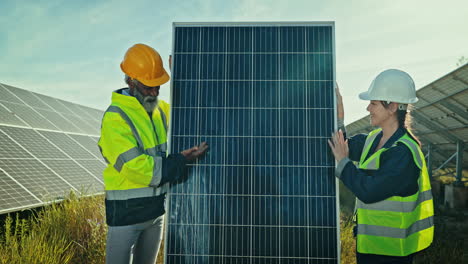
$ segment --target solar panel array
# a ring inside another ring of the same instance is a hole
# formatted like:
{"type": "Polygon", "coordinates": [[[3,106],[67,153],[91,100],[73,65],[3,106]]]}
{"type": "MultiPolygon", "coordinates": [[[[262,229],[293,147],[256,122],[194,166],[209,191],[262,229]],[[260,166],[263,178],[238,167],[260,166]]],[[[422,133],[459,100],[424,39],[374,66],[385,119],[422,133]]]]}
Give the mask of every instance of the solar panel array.
{"type": "Polygon", "coordinates": [[[0,214],[37,206],[65,197],[72,190],[88,195],[103,192],[102,170],[106,167],[96,144],[100,133],[100,122],[104,112],[99,110],[83,106],[0,83],[0,214]]]}
{"type": "Polygon", "coordinates": [[[190,173],[185,181],[172,187],[168,200],[168,215],[166,224],[165,263],[339,263],[337,193],[337,184],[334,174],[334,159],[326,142],[335,126],[334,93],[334,23],[272,24],[187,24],[175,23],[174,30],[171,137],[169,150],[173,153],[189,148],[203,141],[210,143],[210,151],[205,158],[190,166],[190,173]]]}

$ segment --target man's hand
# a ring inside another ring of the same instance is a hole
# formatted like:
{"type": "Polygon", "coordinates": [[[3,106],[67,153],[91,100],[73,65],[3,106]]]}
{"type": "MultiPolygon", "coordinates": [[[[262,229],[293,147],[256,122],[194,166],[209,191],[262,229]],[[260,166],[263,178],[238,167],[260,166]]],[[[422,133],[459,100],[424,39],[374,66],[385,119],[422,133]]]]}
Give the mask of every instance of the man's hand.
{"type": "Polygon", "coordinates": [[[208,151],[209,147],[209,146],[206,142],[202,142],[200,145],[192,147],[192,148],[182,151],[181,153],[187,160],[192,161],[201,157],[208,151]]]}

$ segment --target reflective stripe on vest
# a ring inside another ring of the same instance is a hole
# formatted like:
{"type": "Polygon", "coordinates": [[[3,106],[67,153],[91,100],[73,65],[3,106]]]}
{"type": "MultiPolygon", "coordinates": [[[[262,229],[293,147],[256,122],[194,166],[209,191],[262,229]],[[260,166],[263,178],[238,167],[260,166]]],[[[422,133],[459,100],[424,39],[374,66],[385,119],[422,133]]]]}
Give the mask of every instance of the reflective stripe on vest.
{"type": "Polygon", "coordinates": [[[419,205],[423,202],[429,200],[433,198],[431,189],[423,192],[419,193],[418,197],[416,201],[399,201],[385,200],[378,202],[370,204],[364,203],[358,199],[356,200],[357,204],[357,208],[376,210],[380,211],[403,212],[411,212],[419,205]]]}
{"type": "MultiPolygon", "coordinates": [[[[378,135],[381,130],[382,129],[377,129],[373,131],[367,136],[362,152],[363,153],[369,153],[369,151],[375,139],[378,135]]],[[[364,160],[366,157],[366,155],[361,155],[360,162],[360,164],[363,164],[365,160],[364,160]]]]}
{"type": "Polygon", "coordinates": [[[363,235],[367,235],[385,237],[401,239],[404,239],[411,235],[415,233],[429,228],[434,225],[433,218],[432,216],[427,218],[417,221],[407,228],[399,229],[401,228],[396,228],[380,226],[373,225],[359,224],[358,225],[359,234],[363,235]]]}
{"type": "Polygon", "coordinates": [[[150,187],[134,189],[124,190],[110,190],[106,191],[106,199],[111,200],[125,200],[137,198],[141,198],[161,195],[167,192],[169,188],[169,183],[167,183],[157,188],[150,187]]]}
{"type": "Polygon", "coordinates": [[[119,172],[121,171],[124,164],[133,159],[143,154],[144,154],[140,147],[135,147],[125,152],[120,154],[117,159],[115,165],[114,163],[114,168],[119,172]]]}
{"type": "Polygon", "coordinates": [[[163,123],[166,133],[168,132],[168,129],[167,120],[163,110],[158,106],[158,109],[160,113],[163,123]]]}
{"type": "Polygon", "coordinates": [[[122,109],[117,106],[111,105],[109,107],[106,112],[111,112],[118,113],[124,120],[129,126],[131,128],[133,136],[136,138],[139,147],[143,148],[143,146],[144,146],[139,134],[138,133],[133,123],[128,116],[122,109]]]}

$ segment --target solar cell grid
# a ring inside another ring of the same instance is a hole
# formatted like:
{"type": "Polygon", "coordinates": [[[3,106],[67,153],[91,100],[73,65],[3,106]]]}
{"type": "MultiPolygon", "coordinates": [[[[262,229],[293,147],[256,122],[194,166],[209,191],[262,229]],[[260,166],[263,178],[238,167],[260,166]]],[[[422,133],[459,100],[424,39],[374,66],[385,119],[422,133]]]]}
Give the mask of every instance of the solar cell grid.
{"type": "Polygon", "coordinates": [[[43,158],[54,158],[63,159],[65,156],[58,148],[53,145],[47,140],[41,136],[38,132],[32,129],[28,129],[12,127],[3,127],[2,130],[36,157],[40,159],[43,158]]]}
{"type": "Polygon", "coordinates": [[[77,142],[83,147],[91,153],[96,157],[100,159],[102,156],[96,143],[95,137],[93,137],[82,135],[78,135],[70,134],[69,136],[72,138],[77,142]]]}
{"type": "Polygon", "coordinates": [[[69,121],[66,119],[61,115],[54,111],[50,111],[41,109],[36,109],[41,115],[52,123],[60,130],[66,132],[80,132],[80,130],[74,125],[69,121]]]}
{"type": "Polygon", "coordinates": [[[71,107],[87,119],[82,119],[66,106],[74,104],[57,99],[6,85],[0,83],[0,214],[42,205],[47,202],[63,199],[72,190],[82,191],[87,194],[103,193],[102,172],[105,166],[97,147],[97,137],[100,124],[98,120],[102,117],[103,111],[84,107],[75,106],[71,107]],[[63,132],[89,133],[89,135],[74,135],[63,132]],[[69,136],[74,136],[76,140],[69,136]]]}
{"type": "Polygon", "coordinates": [[[103,170],[104,170],[106,166],[105,165],[102,161],[98,160],[76,160],[77,164],[78,163],[84,167],[94,175],[95,177],[96,178],[102,182],[103,181],[102,176],[103,170]]]}
{"type": "Polygon", "coordinates": [[[172,96],[171,151],[178,152],[204,141],[210,142],[210,152],[204,159],[191,166],[191,172],[186,182],[172,187],[169,199],[169,215],[167,223],[166,252],[166,263],[338,263],[336,181],[333,176],[334,160],[325,141],[334,127],[334,65],[332,24],[280,25],[276,24],[246,25],[221,24],[181,25],[174,26],[174,44],[172,96]]]}
{"type": "Polygon", "coordinates": [[[12,112],[14,113],[23,120],[30,126],[36,128],[48,129],[52,130],[56,130],[59,129],[50,122],[31,108],[25,105],[7,102],[2,102],[2,104],[6,107],[12,112]]]}
{"type": "Polygon", "coordinates": [[[99,135],[100,132],[101,120],[95,119],[86,119],[86,121],[93,129],[93,133],[89,133],[92,135],[99,135]]]}
{"type": "Polygon", "coordinates": [[[65,113],[79,116],[79,113],[77,113],[73,103],[59,99],[55,99],[68,111],[65,113]]]}
{"type": "Polygon", "coordinates": [[[72,160],[42,160],[48,167],[61,176],[68,182],[77,190],[85,194],[90,194],[98,192],[103,190],[101,183],[84,169],[72,160]]]}
{"type": "Polygon", "coordinates": [[[71,186],[38,161],[36,160],[16,160],[0,159],[0,167],[25,187],[32,193],[40,199],[44,201],[52,201],[56,199],[65,197],[71,188],[71,186]]]}
{"type": "MultiPolygon", "coordinates": [[[[58,147],[64,152],[74,159],[95,159],[95,157],[84,148],[66,134],[62,133],[46,131],[39,131],[39,133],[46,137],[50,141],[58,147]]],[[[66,158],[63,155],[62,158],[66,158]]]]}
{"type": "Polygon", "coordinates": [[[73,115],[73,113],[55,98],[49,96],[38,94],[36,94],[37,97],[46,104],[50,106],[55,111],[60,113],[64,113],[73,115]]]}
{"type": "Polygon", "coordinates": [[[88,119],[93,118],[93,117],[89,115],[87,111],[82,107],[74,103],[68,102],[63,101],[63,102],[67,108],[68,108],[77,116],[83,119],[88,119]]]}
{"type": "Polygon", "coordinates": [[[99,126],[96,127],[97,123],[92,121],[89,119],[85,119],[80,116],[81,117],[74,116],[72,120],[73,120],[77,123],[79,123],[80,128],[83,132],[83,133],[91,135],[99,135],[100,133],[100,124],[99,122],[99,126]]]}
{"type": "Polygon", "coordinates": [[[28,159],[32,159],[33,157],[25,150],[19,145],[10,139],[4,131],[9,129],[9,127],[4,126],[0,126],[0,158],[3,159],[11,158],[28,159]]]}
{"type": "Polygon", "coordinates": [[[29,91],[10,86],[8,86],[7,89],[17,96],[23,103],[33,108],[37,109],[37,108],[49,110],[54,110],[49,107],[49,106],[45,104],[35,96],[35,94],[29,91]]]}
{"type": "Polygon", "coordinates": [[[18,104],[23,104],[23,102],[19,99],[7,89],[8,85],[0,83],[0,100],[3,101],[10,102],[18,104]]]}
{"type": "Polygon", "coordinates": [[[42,202],[33,196],[1,170],[0,171],[0,212],[2,212],[16,208],[20,208],[34,205],[42,202]]]}
{"type": "Polygon", "coordinates": [[[0,102],[0,123],[3,124],[8,124],[18,126],[29,126],[21,120],[12,112],[8,110],[3,106],[2,106],[0,102]]]}
{"type": "Polygon", "coordinates": [[[105,112],[101,111],[95,109],[80,105],[79,107],[88,115],[88,119],[99,122],[100,124],[103,115],[104,113],[105,112]]]}

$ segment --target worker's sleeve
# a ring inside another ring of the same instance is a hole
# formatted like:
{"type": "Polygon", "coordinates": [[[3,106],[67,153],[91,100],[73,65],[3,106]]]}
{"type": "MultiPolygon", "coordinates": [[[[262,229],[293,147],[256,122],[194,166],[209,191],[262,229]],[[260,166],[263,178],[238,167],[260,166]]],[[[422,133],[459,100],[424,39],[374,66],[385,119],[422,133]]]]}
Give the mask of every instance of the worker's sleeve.
{"type": "Polygon", "coordinates": [[[420,171],[416,165],[410,150],[405,145],[397,145],[382,153],[380,159],[380,166],[378,170],[372,171],[372,175],[368,175],[368,171],[359,169],[348,159],[343,159],[338,165],[343,167],[342,172],[337,172],[337,175],[343,182],[359,199],[365,203],[373,203],[384,200],[395,195],[402,196],[408,196],[417,192],[418,188],[417,182],[420,171]]]}
{"type": "Polygon", "coordinates": [[[162,170],[162,177],[160,185],[170,182],[170,183],[178,181],[183,178],[186,173],[186,165],[188,161],[187,160],[182,154],[178,153],[174,154],[172,154],[168,156],[168,157],[164,159],[162,170]]]}
{"type": "Polygon", "coordinates": [[[169,157],[151,156],[146,154],[139,148],[136,140],[128,124],[121,117],[118,113],[108,112],[104,117],[101,130],[101,136],[99,143],[103,157],[118,171],[120,176],[132,182],[143,185],[155,187],[159,186],[164,181],[170,181],[171,177],[177,179],[181,177],[178,173],[182,173],[186,163],[185,158],[177,155],[170,155],[169,157]]]}

